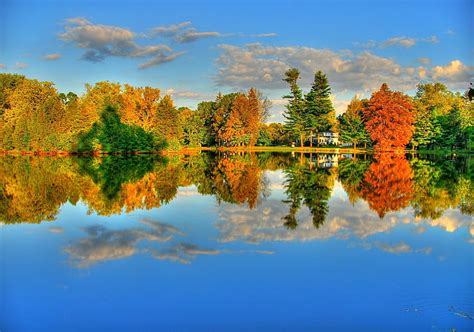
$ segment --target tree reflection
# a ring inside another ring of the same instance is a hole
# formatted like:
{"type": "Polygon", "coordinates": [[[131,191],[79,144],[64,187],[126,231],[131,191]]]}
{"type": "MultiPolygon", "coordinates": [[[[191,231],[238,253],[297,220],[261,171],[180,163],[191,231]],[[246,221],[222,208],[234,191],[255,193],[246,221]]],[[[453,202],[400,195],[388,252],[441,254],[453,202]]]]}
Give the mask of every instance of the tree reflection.
{"type": "Polygon", "coordinates": [[[318,168],[314,169],[312,164],[311,155],[309,162],[305,159],[300,159],[300,163],[290,166],[285,170],[286,178],[285,184],[287,199],[282,202],[289,204],[289,212],[284,218],[284,225],[289,229],[297,228],[298,222],[296,215],[303,204],[309,209],[312,216],[312,220],[314,227],[319,228],[325,222],[326,216],[329,210],[328,203],[334,184],[335,177],[330,169],[318,168]]]}
{"type": "Polygon", "coordinates": [[[448,208],[458,208],[464,214],[472,214],[474,210],[473,157],[462,157],[440,158],[433,156],[413,156],[408,160],[404,155],[383,153],[372,157],[356,156],[349,158],[334,155],[330,156],[301,155],[262,153],[224,153],[220,152],[170,156],[166,159],[150,155],[73,158],[17,156],[4,156],[0,158],[0,221],[7,223],[29,222],[36,223],[45,220],[54,220],[62,204],[82,202],[93,212],[103,216],[142,209],[156,208],[171,201],[176,197],[179,187],[194,185],[200,195],[214,195],[218,203],[225,202],[245,206],[249,209],[254,209],[270,195],[270,185],[265,172],[269,170],[282,170],[286,180],[283,185],[286,198],[282,201],[288,205],[288,212],[283,218],[284,226],[290,229],[297,228],[299,221],[298,213],[304,205],[310,212],[314,226],[319,227],[324,223],[329,209],[328,203],[334,184],[336,175],[353,205],[361,198],[382,218],[389,212],[412,206],[416,217],[435,219],[440,218],[448,208]]]}
{"type": "Polygon", "coordinates": [[[362,197],[368,202],[370,207],[382,218],[387,212],[393,211],[397,211],[409,205],[410,201],[413,196],[413,172],[405,156],[401,154],[389,153],[379,153],[374,158],[375,160],[365,172],[361,190],[362,197]]]}

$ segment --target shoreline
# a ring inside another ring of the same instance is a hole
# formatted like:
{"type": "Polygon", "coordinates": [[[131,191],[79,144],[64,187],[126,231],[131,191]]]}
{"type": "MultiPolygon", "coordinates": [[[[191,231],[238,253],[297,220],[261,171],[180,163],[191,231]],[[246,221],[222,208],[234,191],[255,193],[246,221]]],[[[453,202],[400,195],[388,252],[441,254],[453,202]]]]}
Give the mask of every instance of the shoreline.
{"type": "Polygon", "coordinates": [[[49,152],[39,151],[0,151],[0,155],[27,156],[54,156],[59,157],[82,156],[91,156],[95,157],[113,155],[151,155],[158,154],[166,156],[167,155],[196,154],[203,151],[222,152],[242,152],[246,153],[259,152],[277,152],[288,153],[292,152],[303,153],[325,153],[348,154],[373,154],[377,152],[387,153],[436,154],[474,154],[474,150],[416,150],[406,149],[402,150],[398,149],[378,150],[371,148],[355,148],[317,147],[297,147],[275,146],[255,146],[251,147],[185,147],[178,150],[163,150],[151,152],[109,153],[85,153],[62,151],[53,151],[49,152]]]}

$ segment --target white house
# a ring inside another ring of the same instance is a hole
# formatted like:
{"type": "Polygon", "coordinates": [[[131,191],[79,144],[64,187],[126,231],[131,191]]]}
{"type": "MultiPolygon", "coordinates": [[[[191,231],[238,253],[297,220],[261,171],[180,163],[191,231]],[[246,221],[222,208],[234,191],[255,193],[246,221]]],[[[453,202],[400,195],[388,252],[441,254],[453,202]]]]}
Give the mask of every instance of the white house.
{"type": "Polygon", "coordinates": [[[319,132],[316,138],[318,146],[319,145],[339,145],[339,134],[332,131],[326,131],[322,132],[319,132]]]}

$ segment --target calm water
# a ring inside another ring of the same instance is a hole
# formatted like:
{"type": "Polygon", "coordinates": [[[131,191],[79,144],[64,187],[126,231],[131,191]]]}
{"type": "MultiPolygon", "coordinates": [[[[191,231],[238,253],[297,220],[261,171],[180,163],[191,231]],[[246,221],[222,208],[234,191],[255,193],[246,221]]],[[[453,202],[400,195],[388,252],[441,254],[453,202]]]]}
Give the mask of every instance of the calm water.
{"type": "Polygon", "coordinates": [[[474,327],[474,267],[473,263],[474,227],[474,157],[401,156],[386,154],[376,156],[275,154],[201,154],[189,156],[172,156],[165,160],[154,157],[60,158],[0,157],[0,331],[136,330],[171,331],[452,331],[472,331],[474,327]]]}

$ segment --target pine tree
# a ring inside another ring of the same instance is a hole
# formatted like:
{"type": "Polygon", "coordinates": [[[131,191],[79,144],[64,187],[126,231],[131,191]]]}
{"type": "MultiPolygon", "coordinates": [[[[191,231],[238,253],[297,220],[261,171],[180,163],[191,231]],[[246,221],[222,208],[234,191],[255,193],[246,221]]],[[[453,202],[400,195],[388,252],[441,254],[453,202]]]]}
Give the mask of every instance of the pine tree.
{"type": "Polygon", "coordinates": [[[290,100],[286,106],[286,112],[283,114],[286,120],[285,123],[285,130],[289,132],[294,137],[299,137],[301,147],[303,147],[306,130],[307,129],[305,116],[304,115],[304,103],[302,91],[298,85],[297,82],[300,77],[300,72],[295,67],[286,71],[284,80],[290,85],[290,94],[283,97],[284,98],[290,100]]]}
{"type": "Polygon", "coordinates": [[[331,127],[331,117],[334,118],[335,114],[334,108],[330,99],[331,89],[326,75],[321,70],[315,73],[313,84],[310,91],[305,97],[305,108],[304,112],[305,116],[305,122],[306,130],[310,132],[311,139],[310,143],[312,147],[312,139],[314,132],[318,133],[319,132],[329,130],[331,127]]]}

